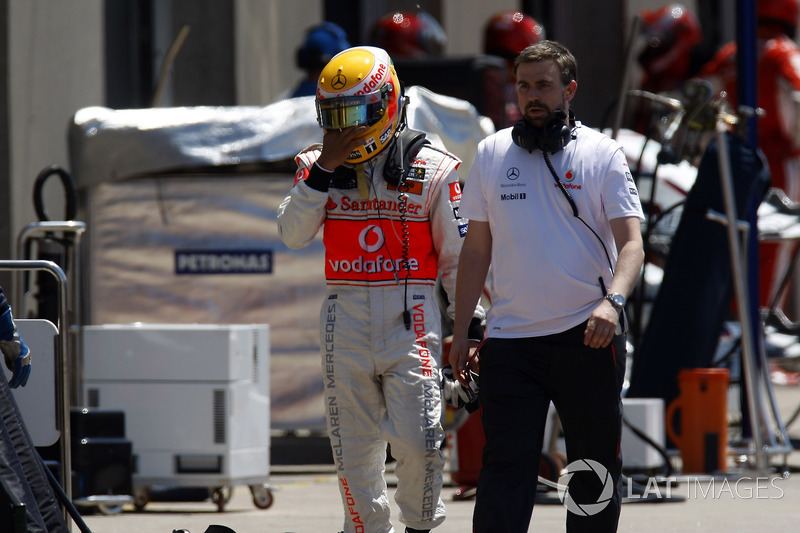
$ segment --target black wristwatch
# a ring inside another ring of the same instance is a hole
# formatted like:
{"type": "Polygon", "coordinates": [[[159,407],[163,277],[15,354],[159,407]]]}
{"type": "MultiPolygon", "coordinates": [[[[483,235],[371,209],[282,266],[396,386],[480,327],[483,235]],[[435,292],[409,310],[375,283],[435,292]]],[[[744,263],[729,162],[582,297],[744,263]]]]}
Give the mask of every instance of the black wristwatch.
{"type": "Polygon", "coordinates": [[[619,293],[608,293],[605,297],[606,301],[607,299],[619,314],[622,311],[625,305],[626,301],[625,297],[619,293]]]}

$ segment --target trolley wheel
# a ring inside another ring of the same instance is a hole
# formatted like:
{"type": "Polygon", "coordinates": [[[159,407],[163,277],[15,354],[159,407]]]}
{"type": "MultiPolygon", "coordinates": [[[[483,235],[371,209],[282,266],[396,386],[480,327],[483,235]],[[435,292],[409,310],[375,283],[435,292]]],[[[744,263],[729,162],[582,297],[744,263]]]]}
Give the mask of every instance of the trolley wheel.
{"type": "Polygon", "coordinates": [[[115,515],[121,512],[123,508],[123,504],[115,505],[98,504],[96,507],[101,514],[108,516],[115,515]]]}
{"type": "Polygon", "coordinates": [[[272,492],[267,485],[251,485],[250,488],[252,495],[253,504],[260,509],[268,509],[274,502],[274,497],[272,492]]]}
{"type": "Polygon", "coordinates": [[[462,501],[469,500],[475,498],[477,490],[477,487],[471,486],[460,486],[455,492],[452,497],[454,501],[462,501]]]}
{"type": "Polygon", "coordinates": [[[217,506],[218,512],[224,512],[226,504],[229,502],[231,493],[230,489],[231,488],[227,486],[218,487],[213,489],[212,496],[212,500],[217,506]]]}
{"type": "Polygon", "coordinates": [[[133,502],[136,511],[140,512],[144,510],[145,506],[149,503],[150,499],[149,491],[143,487],[134,487],[133,502]]]}

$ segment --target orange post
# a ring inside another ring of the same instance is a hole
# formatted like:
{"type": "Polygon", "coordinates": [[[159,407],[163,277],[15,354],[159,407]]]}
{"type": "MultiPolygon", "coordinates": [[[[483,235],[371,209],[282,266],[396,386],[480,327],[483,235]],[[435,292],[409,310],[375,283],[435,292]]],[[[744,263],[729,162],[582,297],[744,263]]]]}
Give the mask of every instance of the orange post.
{"type": "Polygon", "coordinates": [[[682,369],[678,375],[680,395],[669,404],[666,413],[666,431],[668,436],[678,447],[681,453],[684,473],[712,473],[726,470],[727,452],[727,390],[729,382],[729,373],[727,369],[714,368],[682,369]],[[675,416],[680,414],[680,424],[676,424],[675,416]]]}

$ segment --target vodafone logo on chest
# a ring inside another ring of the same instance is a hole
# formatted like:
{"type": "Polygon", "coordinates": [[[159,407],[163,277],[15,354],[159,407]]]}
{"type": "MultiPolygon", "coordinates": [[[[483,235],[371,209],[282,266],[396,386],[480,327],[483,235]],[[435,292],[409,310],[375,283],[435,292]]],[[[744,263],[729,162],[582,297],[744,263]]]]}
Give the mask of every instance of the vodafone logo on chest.
{"type": "MultiPolygon", "coordinates": [[[[581,190],[583,186],[579,183],[574,183],[576,176],[574,171],[570,169],[564,174],[563,181],[564,186],[568,189],[581,190]]],[[[556,183],[556,187],[558,186],[556,183]]]]}
{"type": "Polygon", "coordinates": [[[359,235],[359,245],[365,252],[370,253],[376,252],[383,247],[385,240],[383,232],[379,226],[373,225],[368,225],[359,235]]]}
{"type": "MultiPolygon", "coordinates": [[[[369,256],[359,254],[354,258],[348,259],[342,258],[328,259],[330,269],[334,272],[345,274],[350,273],[357,273],[378,274],[383,272],[390,273],[403,270],[402,262],[380,254],[373,256],[385,246],[385,234],[379,225],[371,224],[363,228],[359,233],[357,239],[359,248],[369,256]]],[[[419,261],[414,258],[409,258],[409,270],[419,270],[419,261]]]]}
{"type": "Polygon", "coordinates": [[[396,272],[407,272],[413,277],[436,279],[438,271],[430,229],[427,222],[423,226],[418,226],[419,233],[414,232],[408,243],[408,264],[404,264],[402,252],[403,245],[399,237],[402,233],[402,226],[400,222],[386,220],[382,223],[376,220],[365,221],[341,219],[329,219],[325,222],[326,276],[328,280],[375,282],[390,281],[396,284],[397,278],[396,272]]]}

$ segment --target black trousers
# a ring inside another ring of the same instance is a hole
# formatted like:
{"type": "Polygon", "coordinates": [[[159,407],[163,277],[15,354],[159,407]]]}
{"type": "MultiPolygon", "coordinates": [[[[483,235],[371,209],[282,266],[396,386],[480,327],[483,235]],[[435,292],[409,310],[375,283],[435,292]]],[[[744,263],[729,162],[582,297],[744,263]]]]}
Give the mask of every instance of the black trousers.
{"type": "Polygon", "coordinates": [[[619,518],[621,499],[621,455],[622,405],[620,396],[625,370],[625,335],[617,335],[609,348],[595,349],[582,345],[585,323],[562,333],[543,337],[512,339],[490,338],[480,353],[480,398],[482,422],[486,439],[479,478],[473,520],[475,533],[524,533],[528,531],[535,500],[538,472],[549,405],[552,401],[559,415],[564,433],[569,471],[574,473],[568,482],[567,513],[567,532],[616,532],[619,518]]]}

